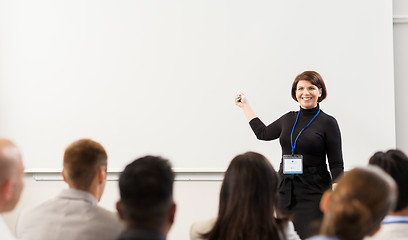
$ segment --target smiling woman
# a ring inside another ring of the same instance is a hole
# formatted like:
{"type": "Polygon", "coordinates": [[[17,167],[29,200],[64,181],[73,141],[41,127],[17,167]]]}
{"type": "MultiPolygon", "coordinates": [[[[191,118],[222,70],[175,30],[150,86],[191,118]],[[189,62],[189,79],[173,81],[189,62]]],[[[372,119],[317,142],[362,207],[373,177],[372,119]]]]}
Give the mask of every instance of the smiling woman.
{"type": "Polygon", "coordinates": [[[291,111],[267,126],[258,118],[252,110],[247,100],[241,101],[242,95],[237,95],[235,99],[236,104],[243,109],[251,127],[258,139],[263,140],[273,140],[279,138],[282,150],[282,157],[279,172],[280,176],[279,203],[279,208],[282,213],[293,217],[295,228],[299,235],[303,239],[316,233],[318,229],[318,224],[322,217],[322,213],[319,208],[320,199],[324,192],[332,187],[332,183],[344,172],[340,131],[336,119],[322,111],[318,103],[324,100],[328,94],[322,78],[316,71],[305,71],[297,76],[292,84],[291,97],[300,104],[300,111],[291,111]],[[326,155],[330,170],[329,174],[326,162],[326,155]]]}
{"type": "Polygon", "coordinates": [[[305,71],[297,76],[294,81],[292,85],[292,98],[296,101],[298,101],[303,109],[309,109],[317,107],[317,103],[322,101],[326,98],[327,94],[326,87],[322,78],[317,72],[311,71],[305,71]]]}
{"type": "Polygon", "coordinates": [[[322,89],[317,87],[311,83],[305,80],[302,80],[298,82],[296,90],[296,98],[297,100],[301,105],[303,109],[308,109],[315,108],[317,105],[318,99],[321,95],[322,89]]]}

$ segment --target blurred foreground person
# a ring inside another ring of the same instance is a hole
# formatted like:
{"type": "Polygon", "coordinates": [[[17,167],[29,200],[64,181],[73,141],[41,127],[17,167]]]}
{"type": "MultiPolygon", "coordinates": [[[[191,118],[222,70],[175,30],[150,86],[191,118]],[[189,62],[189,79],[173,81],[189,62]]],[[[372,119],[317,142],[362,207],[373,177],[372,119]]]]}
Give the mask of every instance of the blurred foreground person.
{"type": "Polygon", "coordinates": [[[381,228],[379,232],[371,238],[366,238],[373,240],[388,239],[397,240],[408,239],[408,157],[404,153],[399,150],[390,150],[386,152],[377,152],[370,158],[369,163],[371,165],[375,165],[381,168],[391,176],[395,181],[397,185],[399,193],[398,195],[398,199],[395,210],[383,219],[381,228]]]}
{"type": "Polygon", "coordinates": [[[377,167],[369,168],[356,168],[349,171],[342,177],[334,191],[327,191],[323,196],[321,202],[321,208],[324,213],[323,220],[320,231],[320,236],[309,238],[311,240],[362,240],[364,237],[374,235],[380,228],[382,219],[395,207],[397,195],[397,191],[395,183],[387,174],[377,167]]]}
{"type": "Polygon", "coordinates": [[[253,152],[248,152],[241,155],[236,156],[231,162],[225,174],[220,194],[219,205],[219,210],[217,218],[206,221],[194,223],[190,229],[190,240],[204,239],[213,240],[269,240],[300,239],[294,229],[293,223],[285,219],[276,218],[276,212],[278,192],[278,185],[279,179],[278,175],[270,163],[263,155],[253,152]]]}
{"type": "MultiPolygon", "coordinates": [[[[18,202],[20,198],[21,193],[24,186],[23,180],[24,174],[24,168],[20,151],[15,144],[10,141],[6,139],[0,139],[0,214],[13,210],[18,202]]],[[[0,240],[11,240],[15,239],[11,233],[8,227],[3,220],[0,216],[0,240]]]]}

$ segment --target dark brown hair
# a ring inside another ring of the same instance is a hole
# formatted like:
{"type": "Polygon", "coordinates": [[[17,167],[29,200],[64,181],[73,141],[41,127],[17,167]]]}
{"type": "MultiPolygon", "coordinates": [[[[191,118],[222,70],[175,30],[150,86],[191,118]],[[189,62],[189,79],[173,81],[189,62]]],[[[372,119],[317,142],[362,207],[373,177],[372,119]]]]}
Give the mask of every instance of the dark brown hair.
{"type": "Polygon", "coordinates": [[[82,139],[72,143],[66,150],[64,156],[64,161],[63,166],[68,178],[68,182],[78,189],[84,190],[88,190],[99,168],[107,165],[107,155],[105,150],[102,145],[92,140],[88,139],[82,139]]]}
{"type": "Polygon", "coordinates": [[[236,156],[231,162],[225,174],[220,194],[218,217],[212,229],[207,233],[202,235],[203,238],[211,240],[221,239],[226,240],[246,240],[279,239],[279,232],[282,232],[282,224],[285,223],[274,218],[278,188],[278,176],[271,164],[263,155],[253,152],[248,152],[244,154],[236,156]]]}
{"type": "Polygon", "coordinates": [[[302,80],[306,80],[320,89],[322,89],[322,93],[320,97],[318,98],[318,102],[320,102],[324,100],[327,96],[327,90],[324,82],[320,74],[314,71],[305,71],[298,75],[297,75],[292,85],[291,91],[291,95],[294,100],[297,101],[296,94],[296,90],[298,82],[302,80]]]}
{"type": "Polygon", "coordinates": [[[321,234],[329,236],[337,237],[342,240],[361,240],[366,236],[373,232],[380,225],[382,220],[395,205],[397,191],[395,183],[390,176],[377,167],[372,166],[368,168],[356,168],[349,171],[341,178],[332,194],[328,208],[325,213],[321,230],[321,234]]]}

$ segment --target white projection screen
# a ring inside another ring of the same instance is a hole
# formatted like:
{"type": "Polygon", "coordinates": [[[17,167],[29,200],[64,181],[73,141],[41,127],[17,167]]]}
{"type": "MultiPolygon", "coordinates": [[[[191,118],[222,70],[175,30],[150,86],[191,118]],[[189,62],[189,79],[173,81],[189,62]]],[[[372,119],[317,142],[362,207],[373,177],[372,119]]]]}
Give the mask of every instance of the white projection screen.
{"type": "Polygon", "coordinates": [[[387,0],[348,0],[338,1],[316,0],[257,0],[251,1],[235,0],[0,0],[0,136],[12,139],[22,150],[27,171],[43,171],[49,169],[61,169],[64,150],[71,142],[80,138],[90,138],[100,142],[109,154],[109,171],[120,171],[128,162],[146,154],[161,155],[171,160],[176,171],[223,171],[235,155],[248,151],[257,151],[264,154],[277,169],[281,153],[279,141],[264,142],[256,139],[240,109],[233,104],[236,91],[244,92],[255,112],[267,125],[289,111],[298,110],[299,106],[290,96],[291,84],[296,75],[305,70],[315,70],[324,77],[328,90],[328,98],[321,103],[322,110],[336,118],[342,131],[343,152],[346,169],[367,163],[369,156],[376,151],[395,147],[395,129],[392,28],[392,2],[387,0]]]}

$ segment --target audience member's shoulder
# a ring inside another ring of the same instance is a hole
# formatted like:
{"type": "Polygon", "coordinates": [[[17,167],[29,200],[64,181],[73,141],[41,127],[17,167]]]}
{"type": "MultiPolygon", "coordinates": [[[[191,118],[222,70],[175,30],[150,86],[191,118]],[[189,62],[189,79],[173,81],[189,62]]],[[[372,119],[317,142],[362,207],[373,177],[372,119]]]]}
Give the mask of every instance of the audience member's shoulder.
{"type": "Polygon", "coordinates": [[[103,219],[107,220],[108,221],[116,222],[120,222],[120,219],[118,214],[109,210],[106,209],[100,206],[93,206],[94,209],[96,214],[103,219]]]}
{"type": "Polygon", "coordinates": [[[294,225],[292,221],[288,221],[285,225],[284,227],[284,231],[285,237],[284,239],[291,240],[300,240],[300,238],[294,227],[294,225]]]}
{"type": "Polygon", "coordinates": [[[381,240],[385,239],[394,240],[403,240],[408,239],[408,224],[406,223],[395,223],[391,224],[382,224],[380,230],[374,235],[370,237],[366,237],[365,240],[381,240]]]}
{"type": "Polygon", "coordinates": [[[208,220],[195,222],[193,223],[190,229],[190,239],[193,240],[198,240],[203,238],[201,238],[201,234],[203,234],[209,232],[215,224],[216,218],[213,218],[208,220]]]}
{"type": "Polygon", "coordinates": [[[8,227],[2,217],[0,215],[0,239],[3,240],[15,240],[14,236],[12,234],[9,230],[8,227]]]}
{"type": "Polygon", "coordinates": [[[20,223],[23,220],[31,220],[31,218],[38,219],[39,216],[43,216],[44,212],[48,210],[46,209],[50,209],[50,212],[55,212],[55,210],[53,207],[53,202],[55,201],[55,197],[51,199],[47,200],[32,207],[22,210],[20,214],[18,219],[20,223]]]}

